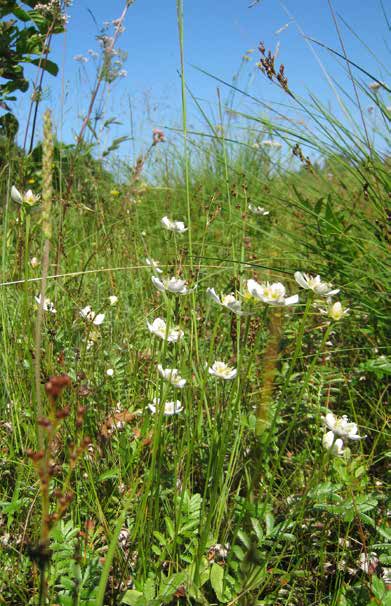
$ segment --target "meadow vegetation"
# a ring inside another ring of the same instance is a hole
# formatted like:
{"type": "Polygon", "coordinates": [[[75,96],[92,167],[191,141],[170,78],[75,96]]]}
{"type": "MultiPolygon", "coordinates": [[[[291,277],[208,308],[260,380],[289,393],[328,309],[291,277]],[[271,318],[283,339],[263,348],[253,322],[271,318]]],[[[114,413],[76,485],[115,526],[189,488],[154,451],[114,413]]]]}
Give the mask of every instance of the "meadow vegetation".
{"type": "MultiPolygon", "coordinates": [[[[390,393],[391,179],[389,149],[391,128],[390,87],[356,68],[349,81],[358,94],[356,101],[342,92],[345,114],[344,122],[313,96],[304,102],[289,87],[289,76],[260,44],[259,78],[270,78],[281,90],[281,100],[302,111],[303,123],[281,121],[253,98],[254,113],[243,114],[221,100],[219,125],[203,112],[205,130],[189,133],[185,109],[192,96],[184,88],[182,142],[174,145],[171,132],[154,129],[149,147],[128,165],[120,158],[109,161],[122,141],[118,139],[102,158],[83,129],[73,145],[54,140],[49,110],[45,114],[39,143],[27,154],[3,128],[0,141],[1,240],[0,339],[2,378],[0,386],[0,604],[82,606],[192,604],[332,606],[391,605],[390,393]],[[365,108],[370,104],[379,117],[375,133],[365,108]],[[231,123],[241,120],[241,137],[231,123]]],[[[102,71],[96,77],[104,85],[108,71],[106,42],[102,71]]],[[[231,86],[220,83],[222,99],[231,86]]],[[[178,2],[180,40],[183,22],[178,2]]]]}

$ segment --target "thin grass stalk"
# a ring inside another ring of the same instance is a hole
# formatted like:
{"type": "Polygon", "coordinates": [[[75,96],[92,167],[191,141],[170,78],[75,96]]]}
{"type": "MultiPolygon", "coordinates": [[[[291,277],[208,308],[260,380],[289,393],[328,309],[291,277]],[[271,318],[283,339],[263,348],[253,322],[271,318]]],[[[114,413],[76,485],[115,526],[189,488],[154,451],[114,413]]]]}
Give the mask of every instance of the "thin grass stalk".
{"type": "MultiPolygon", "coordinates": [[[[42,170],[43,180],[42,203],[42,225],[43,241],[42,270],[42,278],[40,294],[41,298],[35,326],[35,359],[34,363],[35,377],[36,415],[38,421],[43,415],[43,409],[41,391],[41,348],[42,344],[43,310],[49,264],[50,243],[52,235],[51,212],[53,190],[52,177],[53,155],[53,144],[51,114],[48,109],[44,115],[43,152],[42,170]]],[[[47,564],[45,553],[48,544],[49,536],[48,516],[49,512],[49,502],[48,485],[41,482],[41,491],[42,510],[41,515],[41,532],[40,545],[43,551],[42,563],[40,569],[40,604],[45,604],[47,591],[46,578],[46,570],[47,564]]],[[[44,451],[44,440],[43,427],[37,422],[38,443],[39,451],[44,451]]]]}

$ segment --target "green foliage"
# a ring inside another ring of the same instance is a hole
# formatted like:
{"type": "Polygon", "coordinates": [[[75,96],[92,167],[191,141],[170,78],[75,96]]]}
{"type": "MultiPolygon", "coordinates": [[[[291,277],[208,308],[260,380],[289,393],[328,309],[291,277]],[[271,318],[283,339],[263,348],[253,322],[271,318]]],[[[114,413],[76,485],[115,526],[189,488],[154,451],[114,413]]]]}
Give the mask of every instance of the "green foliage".
{"type": "Polygon", "coordinates": [[[55,77],[58,72],[58,66],[48,59],[46,55],[49,35],[63,31],[63,19],[60,9],[53,11],[34,10],[35,5],[39,4],[38,0],[32,0],[26,3],[30,6],[32,10],[26,10],[21,7],[20,3],[15,0],[10,0],[2,3],[0,10],[0,61],[0,108],[9,109],[7,102],[16,100],[15,91],[27,92],[29,83],[25,76],[24,69],[25,63],[38,66],[55,77]]]}
{"type": "Polygon", "coordinates": [[[52,551],[49,581],[49,588],[53,591],[59,606],[72,606],[76,603],[81,606],[95,606],[97,587],[101,571],[101,566],[99,562],[99,556],[94,553],[88,544],[83,544],[80,538],[80,529],[73,526],[71,521],[66,523],[61,521],[52,532],[51,553],[52,551]]]}

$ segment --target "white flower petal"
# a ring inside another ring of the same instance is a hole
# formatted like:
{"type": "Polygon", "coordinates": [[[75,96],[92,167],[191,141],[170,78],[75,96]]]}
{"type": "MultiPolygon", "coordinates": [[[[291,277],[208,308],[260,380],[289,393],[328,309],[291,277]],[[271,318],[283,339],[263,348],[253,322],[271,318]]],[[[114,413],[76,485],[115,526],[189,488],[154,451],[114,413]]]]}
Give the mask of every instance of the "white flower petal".
{"type": "Polygon", "coordinates": [[[12,186],[11,191],[11,197],[13,201],[19,204],[23,204],[23,200],[21,195],[17,188],[14,186],[12,186]]]}

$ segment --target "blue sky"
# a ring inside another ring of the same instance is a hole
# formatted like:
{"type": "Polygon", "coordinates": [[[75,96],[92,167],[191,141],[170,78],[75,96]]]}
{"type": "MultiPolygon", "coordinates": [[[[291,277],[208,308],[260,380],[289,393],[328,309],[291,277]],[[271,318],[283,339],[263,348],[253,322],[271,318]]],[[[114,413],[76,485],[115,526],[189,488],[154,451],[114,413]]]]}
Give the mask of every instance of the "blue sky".
{"type": "MultiPolygon", "coordinates": [[[[298,29],[340,51],[338,38],[326,0],[286,0],[284,4],[274,0],[262,0],[249,9],[252,0],[184,0],[184,26],[186,77],[187,84],[206,110],[217,122],[216,81],[196,70],[193,64],[229,82],[242,64],[239,85],[256,97],[273,105],[288,102],[287,96],[257,71],[255,64],[260,55],[256,50],[260,39],[272,50],[280,43],[278,62],[284,63],[291,89],[303,97],[311,91],[334,108],[336,104],[334,96],[314,55],[298,29]],[[250,61],[243,65],[242,58],[248,49],[255,49],[250,61]],[[289,26],[280,33],[275,33],[289,22],[289,26]]],[[[110,86],[104,107],[106,117],[117,116],[123,124],[111,130],[111,136],[131,134],[131,114],[138,149],[142,141],[148,141],[152,127],[179,126],[181,113],[180,82],[177,72],[180,66],[176,9],[176,0],[137,0],[129,9],[125,30],[117,45],[129,55],[124,65],[129,75],[110,86]]],[[[48,75],[45,80],[45,98],[42,108],[53,107],[58,130],[64,140],[71,141],[86,111],[95,68],[87,50],[99,50],[96,36],[102,23],[120,16],[124,3],[120,0],[74,0],[67,33],[55,39],[52,57],[60,66],[62,73],[55,79],[48,75]],[[73,57],[81,54],[89,57],[89,62],[81,65],[73,57]],[[66,92],[62,103],[62,90],[66,92]]],[[[335,0],[335,10],[363,40],[364,44],[358,40],[340,19],[340,26],[349,57],[383,80],[390,80],[386,67],[390,57],[389,34],[380,3],[376,1],[359,3],[354,0],[335,0]]],[[[339,81],[346,82],[345,69],[339,60],[318,48],[313,47],[324,65],[339,81]]],[[[189,103],[189,122],[196,130],[202,127],[198,110],[189,103]]],[[[238,96],[234,106],[243,111],[260,111],[238,96]]],[[[27,97],[17,102],[16,111],[22,125],[27,105],[27,97]]],[[[134,145],[126,142],[121,149],[125,155],[135,153],[134,145]]],[[[109,143],[103,134],[102,148],[109,143]]],[[[222,88],[223,101],[228,91],[222,88]]]]}

